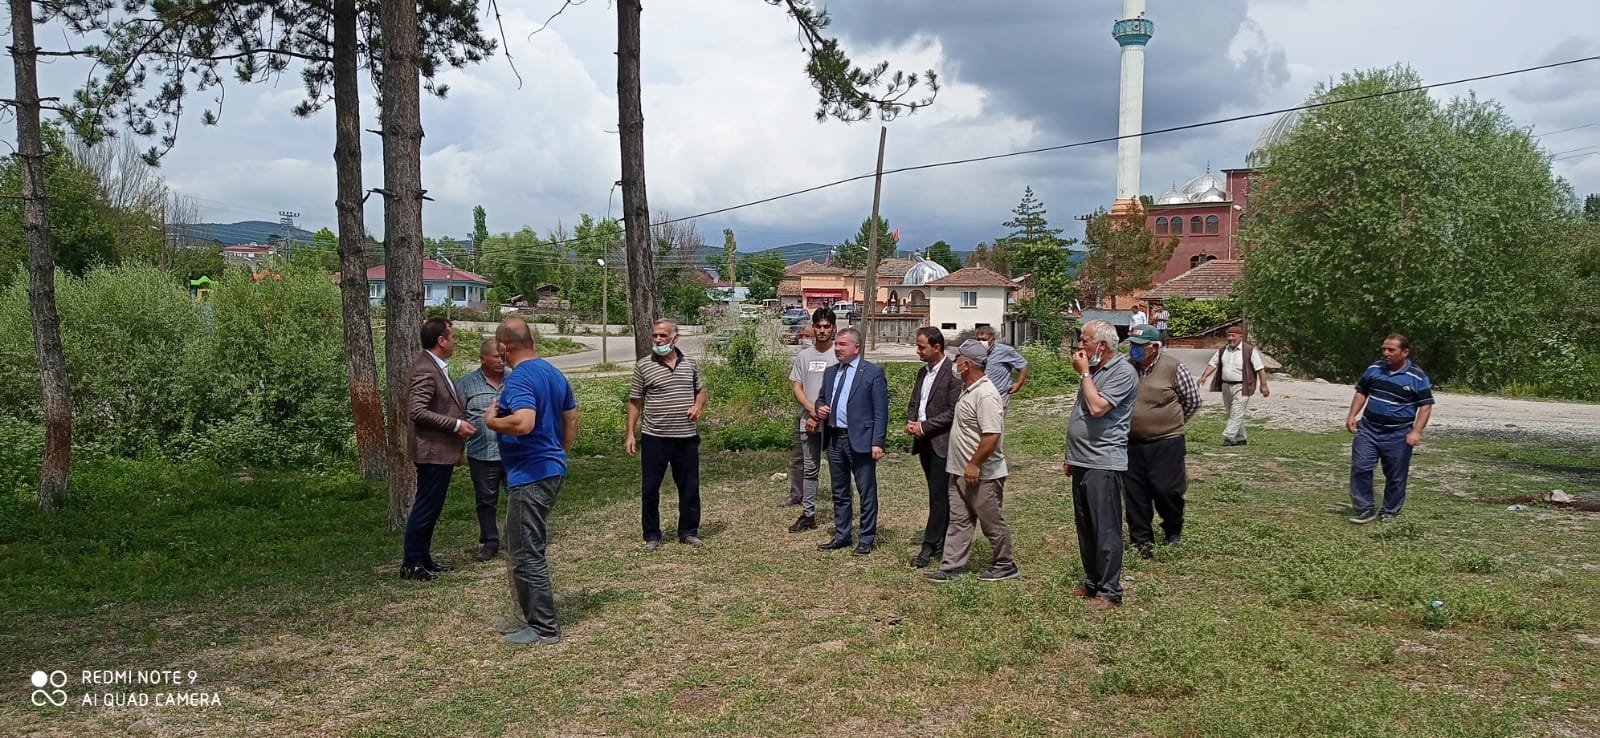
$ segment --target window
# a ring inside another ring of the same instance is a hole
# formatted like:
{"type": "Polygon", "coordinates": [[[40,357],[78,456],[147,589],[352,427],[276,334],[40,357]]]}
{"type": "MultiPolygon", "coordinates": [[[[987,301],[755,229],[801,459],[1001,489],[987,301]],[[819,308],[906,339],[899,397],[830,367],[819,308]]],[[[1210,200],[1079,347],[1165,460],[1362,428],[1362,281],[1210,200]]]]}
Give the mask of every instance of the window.
{"type": "Polygon", "coordinates": [[[384,290],[384,282],[371,282],[369,285],[369,297],[374,298],[379,298],[383,296],[384,290]]]}
{"type": "Polygon", "coordinates": [[[1171,219],[1171,233],[1175,235],[1181,235],[1183,232],[1183,221],[1182,217],[1175,217],[1171,219]]]}
{"type": "Polygon", "coordinates": [[[942,323],[940,327],[942,331],[953,331],[957,330],[957,324],[953,323],[942,323]]]}
{"type": "Polygon", "coordinates": [[[1158,217],[1155,222],[1155,233],[1159,235],[1164,235],[1168,233],[1168,219],[1165,217],[1158,217]]]}
{"type": "Polygon", "coordinates": [[[452,285],[449,287],[450,301],[455,302],[467,302],[467,289],[466,285],[452,285]]]}
{"type": "Polygon", "coordinates": [[[1197,234],[1202,233],[1203,229],[1203,222],[1200,216],[1197,215],[1190,218],[1189,227],[1190,233],[1197,234]]]}
{"type": "Polygon", "coordinates": [[[1208,234],[1219,234],[1220,221],[1217,215],[1206,216],[1205,223],[1205,232],[1208,234]]]}
{"type": "Polygon", "coordinates": [[[965,308],[975,308],[977,305],[977,291],[964,291],[960,293],[960,307],[965,308]]]}
{"type": "Polygon", "coordinates": [[[1203,254],[1198,254],[1190,258],[1190,268],[1192,269],[1197,267],[1206,260],[1203,254]]]}

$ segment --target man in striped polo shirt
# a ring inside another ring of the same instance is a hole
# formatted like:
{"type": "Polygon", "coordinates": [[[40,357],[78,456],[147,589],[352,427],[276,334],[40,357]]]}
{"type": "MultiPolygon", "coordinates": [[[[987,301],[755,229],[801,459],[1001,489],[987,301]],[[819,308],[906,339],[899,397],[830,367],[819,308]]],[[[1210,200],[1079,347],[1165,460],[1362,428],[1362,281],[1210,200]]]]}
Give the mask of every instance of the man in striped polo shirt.
{"type": "Polygon", "coordinates": [[[1410,459],[1430,418],[1434,401],[1428,376],[1409,360],[1411,344],[1404,335],[1392,333],[1382,343],[1382,358],[1368,366],[1357,384],[1345,427],[1353,434],[1350,492],[1355,515],[1350,522],[1362,524],[1378,519],[1388,520],[1399,514],[1405,498],[1410,459]],[[1374,508],[1373,473],[1380,460],[1385,478],[1384,498],[1381,513],[1374,508]]]}
{"type": "Polygon", "coordinates": [[[625,450],[630,456],[640,453],[642,469],[642,527],[645,549],[659,549],[661,537],[659,505],[660,486],[669,466],[678,492],[679,513],[677,536],[680,543],[701,547],[698,531],[700,521],[698,420],[707,397],[697,362],[677,349],[678,329],[672,320],[659,320],[652,325],[652,354],[637,361],[631,384],[626,420],[625,450]],[[641,416],[644,423],[637,442],[635,438],[641,416]]]}

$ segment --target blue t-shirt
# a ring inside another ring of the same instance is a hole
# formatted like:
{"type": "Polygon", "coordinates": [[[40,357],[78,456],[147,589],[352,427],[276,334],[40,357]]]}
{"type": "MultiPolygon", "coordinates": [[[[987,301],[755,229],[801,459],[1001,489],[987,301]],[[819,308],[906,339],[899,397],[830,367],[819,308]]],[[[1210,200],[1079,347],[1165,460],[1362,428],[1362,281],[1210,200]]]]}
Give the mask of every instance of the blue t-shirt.
{"type": "Polygon", "coordinates": [[[1390,371],[1385,360],[1380,359],[1366,368],[1355,389],[1368,398],[1363,415],[1363,421],[1379,432],[1407,431],[1413,426],[1417,407],[1434,404],[1430,380],[1424,372],[1409,360],[1398,370],[1390,371]]]}
{"type": "Polygon", "coordinates": [[[498,413],[502,417],[523,409],[533,409],[536,414],[534,428],[526,435],[518,436],[499,434],[500,453],[506,472],[508,486],[516,487],[566,473],[566,456],[562,443],[562,414],[577,407],[571,387],[564,375],[544,359],[532,359],[519,363],[506,379],[499,398],[498,413]]]}

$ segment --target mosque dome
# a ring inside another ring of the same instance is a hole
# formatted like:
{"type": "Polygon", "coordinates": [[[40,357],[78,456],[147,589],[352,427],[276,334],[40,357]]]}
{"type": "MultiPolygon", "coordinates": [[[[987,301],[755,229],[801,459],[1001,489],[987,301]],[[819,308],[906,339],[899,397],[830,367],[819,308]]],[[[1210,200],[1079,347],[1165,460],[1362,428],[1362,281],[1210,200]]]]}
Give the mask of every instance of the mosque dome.
{"type": "Polygon", "coordinates": [[[1246,157],[1246,166],[1256,168],[1266,165],[1268,156],[1267,151],[1274,145],[1286,139],[1301,119],[1304,110],[1291,110],[1277,116],[1258,136],[1252,148],[1246,157]]]}
{"type": "Polygon", "coordinates": [[[1212,190],[1221,190],[1226,200],[1226,181],[1222,176],[1209,171],[1192,179],[1185,183],[1178,191],[1186,197],[1187,202],[1198,202],[1207,193],[1212,190]]]}
{"type": "Polygon", "coordinates": [[[917,286],[924,285],[932,281],[948,276],[949,272],[946,268],[937,262],[925,259],[919,254],[913,254],[912,259],[915,263],[908,269],[901,281],[905,285],[917,286]]]}
{"type": "Polygon", "coordinates": [[[1214,203],[1227,202],[1228,198],[1227,194],[1223,189],[1216,187],[1212,187],[1199,195],[1195,201],[1200,202],[1214,203]]]}
{"type": "Polygon", "coordinates": [[[1187,196],[1175,188],[1168,191],[1157,198],[1156,204],[1161,205],[1182,204],[1190,202],[1187,196]]]}

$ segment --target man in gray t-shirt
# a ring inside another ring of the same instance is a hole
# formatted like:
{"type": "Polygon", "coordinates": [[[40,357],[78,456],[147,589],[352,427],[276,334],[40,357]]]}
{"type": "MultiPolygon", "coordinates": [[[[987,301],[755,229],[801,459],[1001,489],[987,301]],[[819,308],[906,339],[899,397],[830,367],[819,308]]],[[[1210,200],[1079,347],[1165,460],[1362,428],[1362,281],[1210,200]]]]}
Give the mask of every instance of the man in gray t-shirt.
{"type": "Polygon", "coordinates": [[[975,329],[974,334],[977,339],[988,344],[990,351],[985,372],[1001,398],[1003,406],[1008,406],[1011,395],[1021,390],[1028,378],[1028,362],[1014,347],[998,342],[996,331],[992,326],[982,325],[975,329]],[[1013,382],[1013,371],[1018,372],[1013,382]]]}
{"type": "Polygon", "coordinates": [[[1086,580],[1073,594],[1092,599],[1091,608],[1102,610],[1120,605],[1123,593],[1121,584],[1123,497],[1131,416],[1138,387],[1138,371],[1117,351],[1118,337],[1114,325],[1098,320],[1086,323],[1080,331],[1081,347],[1073,356],[1072,363],[1080,378],[1080,387],[1070,416],[1063,469],[1071,478],[1076,530],[1086,580]]]}
{"type": "MultiPolygon", "coordinates": [[[[802,514],[788,530],[793,533],[816,529],[815,504],[819,484],[822,454],[820,433],[806,431],[806,424],[814,410],[813,399],[819,396],[825,370],[837,363],[833,343],[836,324],[834,313],[828,308],[819,308],[812,316],[813,341],[803,346],[791,364],[790,381],[792,391],[799,407],[796,429],[800,475],[802,479],[797,500],[792,485],[790,504],[797,502],[802,508],[802,514]]],[[[791,479],[796,476],[792,468],[791,479]]]]}

